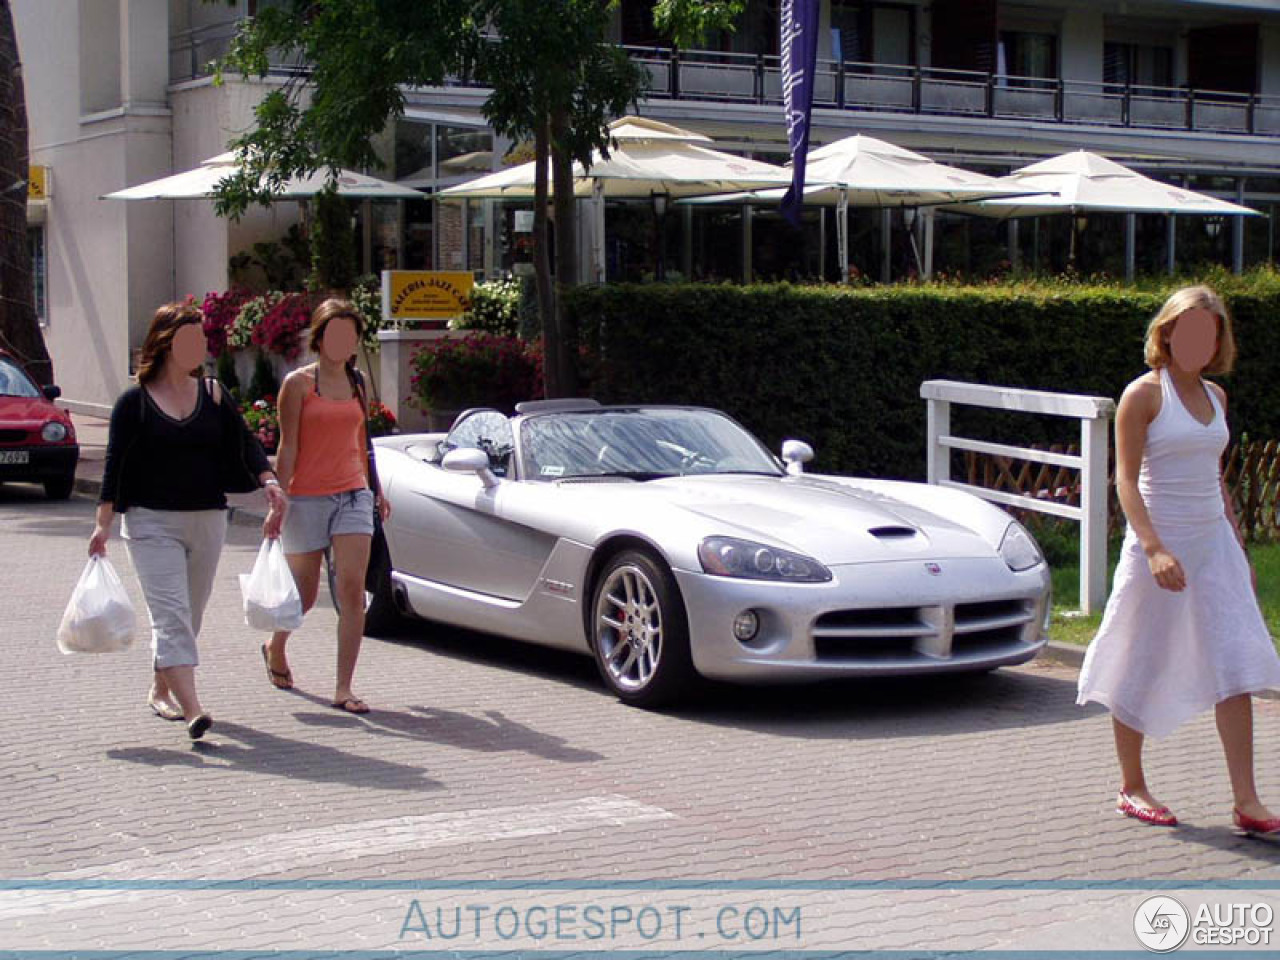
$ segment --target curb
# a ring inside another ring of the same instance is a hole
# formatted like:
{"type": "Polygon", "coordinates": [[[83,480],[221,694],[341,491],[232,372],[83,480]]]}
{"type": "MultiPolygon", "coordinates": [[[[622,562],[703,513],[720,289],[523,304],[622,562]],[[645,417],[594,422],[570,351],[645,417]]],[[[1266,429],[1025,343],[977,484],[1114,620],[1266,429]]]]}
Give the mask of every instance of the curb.
{"type": "Polygon", "coordinates": [[[1037,659],[1048,661],[1062,666],[1079,669],[1083,663],[1086,647],[1050,640],[1037,659]]]}
{"type": "MultiPolygon", "coordinates": [[[[1037,659],[1077,670],[1081,667],[1087,647],[1054,641],[1050,641],[1046,646],[1037,659]]],[[[1275,701],[1280,701],[1280,690],[1270,689],[1265,689],[1252,692],[1254,698],[1275,701]]]]}
{"type": "MultiPolygon", "coordinates": [[[[232,495],[228,496],[228,523],[236,526],[260,527],[264,523],[266,515],[264,511],[256,507],[234,502],[243,497],[251,497],[255,494],[232,495]]],[[[74,486],[74,493],[96,500],[101,493],[101,480],[77,476],[74,486]]]]}

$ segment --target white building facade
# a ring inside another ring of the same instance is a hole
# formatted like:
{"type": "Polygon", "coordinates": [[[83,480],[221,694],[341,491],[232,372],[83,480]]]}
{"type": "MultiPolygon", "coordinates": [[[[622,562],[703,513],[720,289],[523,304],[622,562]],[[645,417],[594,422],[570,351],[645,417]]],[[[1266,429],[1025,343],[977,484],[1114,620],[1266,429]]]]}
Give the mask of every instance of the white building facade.
{"type": "MultiPolygon", "coordinates": [[[[812,145],[857,133],[875,135],[953,164],[999,173],[1072,148],[1094,150],[1148,173],[1269,211],[1280,202],[1280,3],[1275,0],[823,0],[812,145]]],[[[127,382],[131,356],[157,303],[227,289],[230,257],[259,240],[278,239],[299,217],[296,203],[252,211],[238,224],[218,219],[207,200],[123,202],[100,199],[112,191],[187,169],[226,150],[228,139],[248,129],[264,86],[234,79],[215,87],[208,66],[260,0],[205,5],[201,0],[15,0],[14,13],[29,105],[31,163],[49,170],[48,197],[30,206],[32,245],[41,266],[39,298],[46,337],[69,407],[102,413],[127,382]]],[[[409,110],[378,145],[386,166],[371,173],[421,188],[425,199],[359,209],[365,267],[464,268],[494,276],[526,255],[525,219],[493,203],[431,204],[431,192],[500,167],[509,145],[492,136],[480,113],[486,90],[458,83],[408,92],[409,110]]],[[[716,137],[717,146],[780,162],[786,158],[777,45],[777,0],[752,0],[737,32],[708,39],[705,50],[672,52],[652,30],[652,0],[623,0],[611,37],[647,68],[652,85],[638,112],[716,137]]],[[[672,221],[670,276],[772,276],[769,216],[757,213],[757,243],[750,241],[751,211],[681,211],[672,221]]],[[[1209,244],[1223,262],[1241,267],[1276,258],[1272,221],[1254,218],[1207,238],[1200,224],[1179,224],[1179,249],[1209,244]]],[[[650,245],[643,220],[620,208],[609,215],[609,277],[641,276],[650,245]]],[[[868,213],[861,234],[870,271],[893,269],[888,217],[868,213]]],[[[811,248],[798,273],[829,275],[830,227],[813,211],[811,248]]],[[[940,257],[973,257],[971,228],[957,223],[942,231],[940,257]]],[[[1025,228],[1014,242],[1029,256],[1057,241],[1025,228]]],[[[1145,235],[1164,237],[1165,225],[1151,223],[1145,235]]]]}

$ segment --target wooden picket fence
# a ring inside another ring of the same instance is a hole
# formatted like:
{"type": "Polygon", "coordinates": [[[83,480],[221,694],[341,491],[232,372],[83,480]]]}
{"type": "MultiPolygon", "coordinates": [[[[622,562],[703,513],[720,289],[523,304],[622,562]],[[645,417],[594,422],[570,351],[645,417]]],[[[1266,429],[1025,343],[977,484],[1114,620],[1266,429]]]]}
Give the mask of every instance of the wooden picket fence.
{"type": "MultiPolygon", "coordinates": [[[[1280,540],[1280,440],[1235,443],[1228,452],[1224,477],[1246,537],[1251,541],[1280,540]]],[[[1078,470],[993,455],[964,452],[964,474],[972,485],[1078,506],[1080,501],[1080,480],[1078,470]]],[[[1115,493],[1113,456],[1108,472],[1108,528],[1113,533],[1123,528],[1124,517],[1115,493]]],[[[1031,445],[1034,449],[1046,449],[1051,452],[1078,455],[1078,446],[1074,444],[1054,444],[1047,447],[1031,445]]]]}

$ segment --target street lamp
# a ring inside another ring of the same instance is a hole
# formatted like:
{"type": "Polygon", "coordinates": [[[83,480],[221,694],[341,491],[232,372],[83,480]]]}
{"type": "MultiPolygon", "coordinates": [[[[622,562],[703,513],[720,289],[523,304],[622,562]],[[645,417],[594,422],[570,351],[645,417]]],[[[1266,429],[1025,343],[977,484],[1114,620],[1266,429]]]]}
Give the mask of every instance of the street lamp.
{"type": "Polygon", "coordinates": [[[654,192],[650,195],[654,212],[657,233],[655,279],[660,282],[665,280],[666,239],[665,222],[665,217],[670,196],[666,193],[654,192]]]}

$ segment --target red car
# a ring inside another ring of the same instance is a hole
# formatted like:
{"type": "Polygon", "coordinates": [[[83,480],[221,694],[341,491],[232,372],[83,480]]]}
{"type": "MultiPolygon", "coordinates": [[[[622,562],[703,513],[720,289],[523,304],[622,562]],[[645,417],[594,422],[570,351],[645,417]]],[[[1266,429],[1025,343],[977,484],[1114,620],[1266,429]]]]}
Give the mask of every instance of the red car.
{"type": "Polygon", "coordinates": [[[0,350],[0,483],[15,481],[42,483],[49,499],[66,499],[72,494],[79,448],[69,414],[51,402],[62,394],[57,386],[38,387],[11,355],[0,350]]]}

